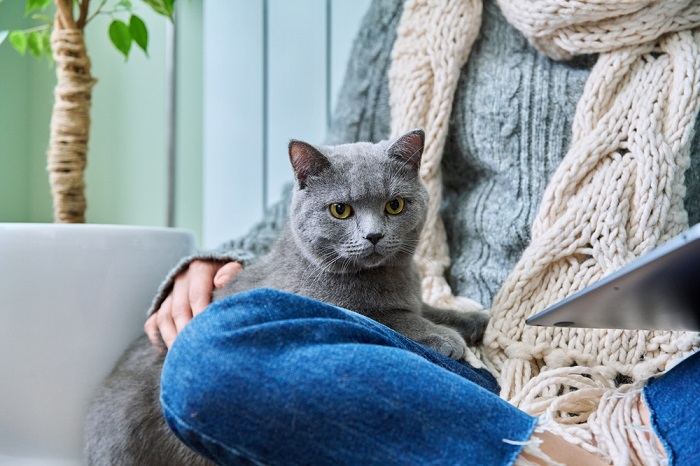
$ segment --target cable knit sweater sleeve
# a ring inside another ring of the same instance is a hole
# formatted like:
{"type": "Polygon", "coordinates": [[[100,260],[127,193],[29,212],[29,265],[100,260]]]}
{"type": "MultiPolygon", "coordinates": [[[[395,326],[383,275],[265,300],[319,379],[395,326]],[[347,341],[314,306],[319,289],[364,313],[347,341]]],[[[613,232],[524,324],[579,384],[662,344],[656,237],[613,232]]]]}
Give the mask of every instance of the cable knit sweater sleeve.
{"type": "Polygon", "coordinates": [[[238,261],[245,266],[267,252],[280,231],[286,220],[288,207],[291,196],[291,184],[284,189],[282,198],[266,212],[263,219],[257,224],[244,236],[224,243],[215,249],[207,251],[199,251],[180,260],[178,264],[170,271],[160,286],[148,310],[148,316],[157,310],[171,291],[176,277],[188,268],[191,263],[196,260],[203,260],[221,262],[238,261]]]}

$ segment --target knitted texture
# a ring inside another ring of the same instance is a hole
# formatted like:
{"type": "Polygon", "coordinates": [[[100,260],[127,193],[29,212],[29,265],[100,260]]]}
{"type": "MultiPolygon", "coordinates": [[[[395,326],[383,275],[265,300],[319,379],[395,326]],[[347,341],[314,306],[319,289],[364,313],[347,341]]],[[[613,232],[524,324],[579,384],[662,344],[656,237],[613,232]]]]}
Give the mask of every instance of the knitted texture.
{"type": "Polygon", "coordinates": [[[479,30],[482,11],[481,0],[468,0],[460,2],[438,1],[409,1],[405,3],[392,53],[392,64],[389,72],[391,116],[391,134],[396,137],[415,127],[424,128],[426,135],[424,152],[420,172],[429,195],[426,224],[416,252],[417,263],[420,269],[424,301],[438,307],[467,310],[481,309],[479,304],[467,298],[455,297],[443,274],[450,263],[444,226],[438,213],[442,200],[442,178],[440,162],[447,135],[453,99],[459,79],[460,70],[466,62],[479,30]]]}
{"type": "MultiPolygon", "coordinates": [[[[533,223],[530,244],[494,299],[491,320],[484,342],[486,364],[499,376],[503,397],[536,414],[558,402],[559,420],[574,424],[583,422],[598,408],[603,392],[594,390],[576,394],[577,404],[569,406],[558,400],[580,390],[581,379],[611,381],[611,372],[622,374],[636,382],[668,368],[673,361],[699,348],[697,336],[680,332],[531,328],[523,323],[528,316],[590,284],[688,228],[684,205],[684,173],[689,164],[689,151],[700,91],[700,33],[692,30],[700,25],[700,5],[689,0],[662,2],[639,1],[621,2],[504,1],[499,2],[508,20],[525,34],[534,46],[555,60],[595,52],[600,53],[577,107],[570,149],[550,180],[533,223]]],[[[476,2],[452,2],[433,0],[409,0],[405,5],[396,40],[390,77],[393,133],[415,126],[425,126],[427,135],[422,176],[438,207],[441,199],[440,162],[448,116],[439,110],[452,104],[451,91],[479,27],[480,7],[476,2]]],[[[449,263],[443,228],[433,208],[422,238],[417,260],[424,277],[424,298],[434,304],[465,302],[451,297],[446,282],[438,277],[449,263]]]]}

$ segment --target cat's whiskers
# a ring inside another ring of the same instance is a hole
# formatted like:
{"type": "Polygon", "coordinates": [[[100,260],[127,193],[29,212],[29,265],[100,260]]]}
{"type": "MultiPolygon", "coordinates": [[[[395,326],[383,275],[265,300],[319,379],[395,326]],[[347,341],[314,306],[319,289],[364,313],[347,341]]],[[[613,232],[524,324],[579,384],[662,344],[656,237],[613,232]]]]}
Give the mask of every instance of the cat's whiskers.
{"type": "Polygon", "coordinates": [[[305,274],[307,270],[311,270],[311,274],[305,278],[310,279],[317,272],[326,261],[330,259],[335,255],[335,251],[329,250],[319,257],[318,258],[318,262],[310,261],[309,262],[304,271],[305,274]]]}
{"type": "MultiPolygon", "coordinates": [[[[333,268],[339,261],[344,260],[341,264],[341,273],[343,273],[347,264],[347,259],[342,256],[332,249],[330,249],[323,254],[317,257],[318,263],[310,262],[305,269],[305,272],[311,269],[311,273],[307,276],[304,277],[304,279],[311,282],[311,285],[315,285],[322,278],[324,274],[332,270],[333,268]]],[[[352,236],[352,233],[346,233],[337,240],[340,244],[352,236]]]]}
{"type": "MultiPolygon", "coordinates": [[[[302,278],[306,281],[311,280],[314,275],[318,270],[318,264],[313,261],[309,261],[301,274],[302,278]],[[307,274],[310,270],[310,272],[307,276],[307,274]]],[[[324,261],[329,259],[333,256],[334,252],[333,250],[329,250],[319,257],[319,263],[323,263],[324,261]]]]}
{"type": "Polygon", "coordinates": [[[333,266],[337,262],[343,258],[341,256],[337,256],[326,263],[321,263],[316,270],[316,275],[308,279],[311,280],[311,286],[315,287],[322,278],[324,274],[328,272],[333,266]]]}

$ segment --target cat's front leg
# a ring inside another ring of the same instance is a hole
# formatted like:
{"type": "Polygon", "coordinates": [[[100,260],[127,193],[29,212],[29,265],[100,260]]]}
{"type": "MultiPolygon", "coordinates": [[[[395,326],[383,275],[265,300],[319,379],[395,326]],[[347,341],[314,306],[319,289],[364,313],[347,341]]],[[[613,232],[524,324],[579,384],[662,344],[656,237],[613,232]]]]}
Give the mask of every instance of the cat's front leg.
{"type": "Polygon", "coordinates": [[[458,331],[468,345],[473,346],[482,342],[483,335],[489,320],[489,315],[484,311],[476,311],[466,312],[444,309],[435,308],[423,303],[422,311],[422,315],[426,318],[437,324],[449,327],[458,331]]]}
{"type": "Polygon", "coordinates": [[[415,312],[402,310],[395,310],[378,313],[372,313],[371,317],[405,336],[446,356],[457,360],[464,359],[467,349],[467,344],[459,332],[446,326],[437,324],[415,312]]]}

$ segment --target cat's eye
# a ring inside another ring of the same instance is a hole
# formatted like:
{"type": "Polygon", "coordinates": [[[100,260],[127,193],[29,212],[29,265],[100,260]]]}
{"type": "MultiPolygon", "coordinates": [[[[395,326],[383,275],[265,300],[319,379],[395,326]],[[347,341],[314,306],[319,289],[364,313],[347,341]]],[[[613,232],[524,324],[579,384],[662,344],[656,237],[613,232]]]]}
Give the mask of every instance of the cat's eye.
{"type": "Polygon", "coordinates": [[[401,197],[396,197],[386,203],[385,210],[388,214],[393,215],[397,215],[403,212],[405,205],[405,200],[401,197]]]}
{"type": "Polygon", "coordinates": [[[353,209],[349,204],[341,203],[334,203],[329,205],[329,209],[332,216],[338,219],[346,219],[350,217],[353,213],[353,209]]]}

